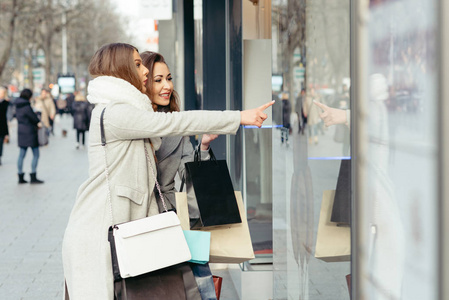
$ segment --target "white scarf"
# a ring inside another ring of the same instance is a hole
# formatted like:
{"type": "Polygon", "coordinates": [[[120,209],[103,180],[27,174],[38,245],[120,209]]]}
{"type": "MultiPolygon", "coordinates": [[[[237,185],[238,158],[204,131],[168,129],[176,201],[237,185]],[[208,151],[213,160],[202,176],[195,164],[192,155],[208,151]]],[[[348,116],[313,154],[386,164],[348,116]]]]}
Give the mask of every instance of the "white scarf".
{"type": "MultiPolygon", "coordinates": [[[[151,100],[147,96],[126,80],[111,76],[99,76],[89,82],[88,87],[88,93],[87,98],[90,103],[95,104],[106,104],[114,102],[126,103],[140,109],[153,112],[153,108],[151,104],[151,100]]],[[[155,150],[159,149],[161,142],[161,138],[151,138],[152,144],[155,150]]]]}

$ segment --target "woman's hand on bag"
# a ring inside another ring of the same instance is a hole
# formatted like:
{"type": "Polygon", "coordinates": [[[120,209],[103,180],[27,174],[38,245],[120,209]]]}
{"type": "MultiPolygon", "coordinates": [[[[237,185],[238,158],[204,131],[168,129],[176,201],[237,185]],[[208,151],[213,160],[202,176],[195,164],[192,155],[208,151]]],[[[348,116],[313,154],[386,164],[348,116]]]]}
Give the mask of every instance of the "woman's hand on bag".
{"type": "Polygon", "coordinates": [[[42,122],[39,122],[37,125],[38,128],[41,128],[43,126],[42,122]]]}
{"type": "Polygon", "coordinates": [[[265,120],[267,119],[267,114],[264,113],[264,110],[273,105],[275,101],[274,100],[261,106],[257,108],[241,111],[241,120],[240,124],[243,125],[251,125],[256,126],[260,128],[265,120]]]}
{"type": "Polygon", "coordinates": [[[210,143],[212,141],[219,137],[215,134],[203,134],[201,144],[201,150],[205,151],[209,149],[210,143]]]}

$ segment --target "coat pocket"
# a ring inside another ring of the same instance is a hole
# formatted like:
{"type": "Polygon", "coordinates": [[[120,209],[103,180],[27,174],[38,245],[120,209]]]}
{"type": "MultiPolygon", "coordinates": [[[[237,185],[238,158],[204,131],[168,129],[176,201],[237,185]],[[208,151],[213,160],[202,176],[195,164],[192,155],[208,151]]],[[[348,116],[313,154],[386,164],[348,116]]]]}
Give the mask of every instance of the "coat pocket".
{"type": "Polygon", "coordinates": [[[127,198],[136,204],[141,205],[142,205],[144,199],[148,197],[148,193],[143,193],[135,189],[126,186],[122,186],[116,185],[115,187],[115,191],[117,196],[127,198]]]}

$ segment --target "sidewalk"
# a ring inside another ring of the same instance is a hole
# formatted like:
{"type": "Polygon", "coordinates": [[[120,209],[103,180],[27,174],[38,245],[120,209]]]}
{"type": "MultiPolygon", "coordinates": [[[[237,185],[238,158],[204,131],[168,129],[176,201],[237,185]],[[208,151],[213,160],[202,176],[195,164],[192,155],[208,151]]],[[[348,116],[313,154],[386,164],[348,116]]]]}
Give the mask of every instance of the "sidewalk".
{"type": "MultiPolygon", "coordinates": [[[[0,185],[1,196],[0,201],[0,300],[49,300],[56,299],[61,300],[63,296],[63,275],[61,249],[63,236],[70,212],[75,200],[78,187],[88,177],[88,170],[87,149],[81,150],[76,150],[75,145],[76,139],[71,116],[65,114],[60,121],[55,123],[54,136],[50,136],[50,142],[48,146],[40,148],[40,156],[37,171],[37,177],[46,183],[38,185],[18,184],[16,163],[19,151],[17,144],[17,126],[15,120],[10,124],[10,144],[5,144],[0,169],[1,178],[0,185]],[[62,137],[62,128],[68,131],[67,137],[62,137]]],[[[214,274],[224,277],[221,300],[234,300],[238,299],[227,270],[214,270],[214,274]]],[[[32,152],[28,150],[24,163],[25,180],[29,180],[32,152]]]]}

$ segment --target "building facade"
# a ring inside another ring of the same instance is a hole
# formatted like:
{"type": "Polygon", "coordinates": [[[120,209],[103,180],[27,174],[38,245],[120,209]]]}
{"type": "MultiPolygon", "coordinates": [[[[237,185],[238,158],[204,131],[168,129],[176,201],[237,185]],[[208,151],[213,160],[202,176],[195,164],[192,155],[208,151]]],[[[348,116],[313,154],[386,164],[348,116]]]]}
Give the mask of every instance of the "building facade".
{"type": "Polygon", "coordinates": [[[269,119],[262,128],[243,127],[235,136],[220,137],[212,146],[217,157],[227,159],[235,189],[243,192],[256,259],[232,269],[234,284],[242,299],[351,299],[386,299],[445,299],[449,296],[443,283],[447,275],[446,216],[447,140],[445,133],[449,108],[444,99],[448,92],[446,87],[447,41],[447,3],[435,0],[321,0],[317,1],[303,0],[176,0],[173,5],[173,20],[159,22],[160,51],[169,58],[176,71],[176,87],[181,96],[183,109],[240,109],[251,108],[275,99],[269,119]],[[327,127],[330,117],[338,122],[327,127]]]}

